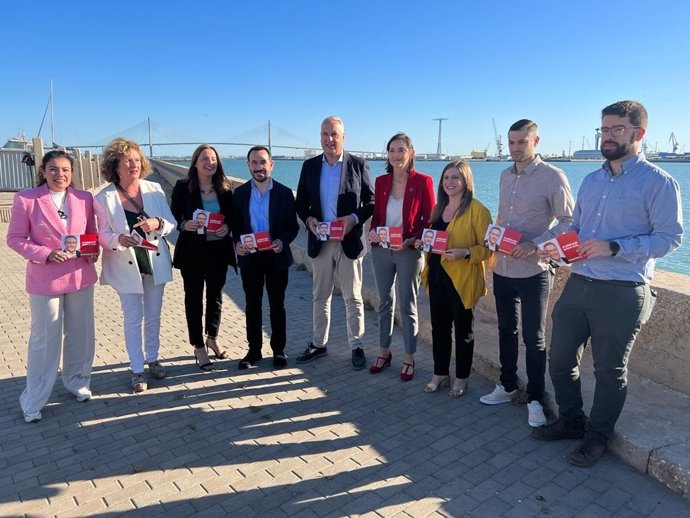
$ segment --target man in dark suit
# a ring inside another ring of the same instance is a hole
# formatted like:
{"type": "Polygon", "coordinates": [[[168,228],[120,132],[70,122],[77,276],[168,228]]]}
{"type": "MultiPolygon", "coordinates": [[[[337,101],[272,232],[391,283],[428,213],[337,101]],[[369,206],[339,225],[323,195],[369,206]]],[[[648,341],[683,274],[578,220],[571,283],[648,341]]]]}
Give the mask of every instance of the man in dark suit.
{"type": "Polygon", "coordinates": [[[313,336],[304,353],[297,357],[297,363],[304,363],[326,355],[330,321],[330,305],[336,277],[341,289],[346,308],[348,340],[352,353],[352,365],[357,370],[364,368],[366,361],[362,345],[364,330],[364,312],[361,290],[362,279],[363,225],[373,212],[374,204],[374,189],[367,162],[342,150],[345,134],[342,119],[331,115],[323,121],[321,127],[321,143],[324,153],[303,163],[297,193],[297,214],[309,229],[308,244],[308,254],[312,260],[313,282],[313,336]],[[344,237],[342,241],[320,241],[317,237],[316,226],[321,222],[331,222],[340,219],[344,225],[344,237]]]}
{"type": "Polygon", "coordinates": [[[265,283],[270,308],[271,336],[270,342],[273,353],[273,363],[275,368],[283,368],[288,364],[284,350],[286,343],[286,314],[284,304],[289,268],[293,261],[290,245],[299,231],[295,208],[295,201],[292,191],[271,177],[274,163],[269,149],[264,146],[253,146],[247,154],[247,163],[252,179],[236,189],[234,195],[233,234],[246,302],[246,334],[250,352],[239,362],[238,369],[246,369],[254,366],[262,359],[262,297],[265,283]],[[271,250],[254,253],[240,240],[240,236],[268,230],[271,241],[271,250]]]}

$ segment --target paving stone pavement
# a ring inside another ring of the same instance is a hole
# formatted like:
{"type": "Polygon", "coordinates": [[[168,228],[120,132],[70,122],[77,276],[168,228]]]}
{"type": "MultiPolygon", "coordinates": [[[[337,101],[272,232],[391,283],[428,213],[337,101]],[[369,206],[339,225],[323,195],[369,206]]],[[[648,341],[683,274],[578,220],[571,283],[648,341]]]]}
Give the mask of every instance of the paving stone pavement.
{"type": "MultiPolygon", "coordinates": [[[[237,361],[245,354],[243,296],[239,277],[230,271],[225,291],[221,338],[232,359],[218,362],[220,370],[208,375],[196,368],[187,339],[180,274],[167,286],[162,317],[162,359],[169,373],[167,379],[151,382],[149,391],[139,395],[131,394],[118,297],[109,286],[96,288],[97,348],[92,384],[94,399],[80,404],[58,382],[40,423],[24,424],[17,399],[25,383],[25,356],[30,316],[24,286],[24,261],[2,241],[0,250],[3,272],[0,318],[0,352],[3,366],[0,385],[0,516],[198,516],[285,517],[291,516],[446,517],[690,517],[690,502],[608,454],[592,469],[573,468],[564,459],[576,442],[541,443],[530,438],[523,405],[480,405],[478,397],[492,389],[492,383],[473,373],[467,395],[454,401],[443,392],[428,395],[422,391],[432,372],[431,350],[427,343],[419,346],[415,379],[402,384],[398,377],[402,354],[402,338],[397,328],[393,342],[394,367],[374,376],[366,370],[356,372],[350,367],[342,299],[335,297],[328,357],[298,367],[293,360],[302,351],[311,335],[311,278],[307,272],[292,268],[287,298],[289,367],[274,372],[267,339],[263,353],[269,357],[256,369],[237,371],[237,361]]],[[[375,358],[376,314],[366,311],[368,360],[375,358]]],[[[3,237],[8,225],[0,224],[3,237]]]]}

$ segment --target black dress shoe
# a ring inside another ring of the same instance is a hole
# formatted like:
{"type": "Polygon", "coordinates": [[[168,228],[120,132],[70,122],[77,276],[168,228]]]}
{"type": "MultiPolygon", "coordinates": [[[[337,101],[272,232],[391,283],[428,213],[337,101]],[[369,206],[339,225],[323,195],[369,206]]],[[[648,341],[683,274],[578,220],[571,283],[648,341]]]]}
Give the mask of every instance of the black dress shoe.
{"type": "Polygon", "coordinates": [[[352,351],[352,365],[355,370],[359,370],[363,369],[366,365],[366,360],[364,352],[362,348],[358,347],[352,351]]]}
{"type": "Polygon", "coordinates": [[[590,467],[597,463],[606,450],[606,444],[600,442],[589,438],[586,438],[578,447],[569,454],[568,461],[573,465],[580,467],[590,467]]]}
{"type": "Polygon", "coordinates": [[[281,369],[286,367],[288,362],[286,356],[283,354],[278,354],[273,356],[273,366],[277,369],[281,369]]]}
{"type": "Polygon", "coordinates": [[[567,439],[581,439],[585,433],[585,428],[584,424],[573,424],[567,423],[564,419],[560,418],[555,421],[544,426],[532,428],[531,433],[532,437],[539,440],[549,441],[567,439]]]}
{"type": "Polygon", "coordinates": [[[327,355],[327,347],[318,347],[314,346],[312,342],[310,342],[304,352],[296,358],[296,363],[300,364],[309,362],[320,357],[327,355]]]}
{"type": "Polygon", "coordinates": [[[245,370],[250,368],[254,368],[259,363],[262,358],[261,356],[257,356],[250,354],[248,354],[239,362],[238,367],[239,370],[245,370]]]}

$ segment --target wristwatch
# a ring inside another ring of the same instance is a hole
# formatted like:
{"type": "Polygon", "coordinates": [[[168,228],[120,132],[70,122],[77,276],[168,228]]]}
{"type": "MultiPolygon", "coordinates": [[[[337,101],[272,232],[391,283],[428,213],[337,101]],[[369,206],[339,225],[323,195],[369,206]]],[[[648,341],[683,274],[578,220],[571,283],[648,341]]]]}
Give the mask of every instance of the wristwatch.
{"type": "Polygon", "coordinates": [[[609,245],[611,252],[611,256],[616,256],[620,249],[620,245],[616,242],[615,241],[611,241],[610,240],[609,245]]]}

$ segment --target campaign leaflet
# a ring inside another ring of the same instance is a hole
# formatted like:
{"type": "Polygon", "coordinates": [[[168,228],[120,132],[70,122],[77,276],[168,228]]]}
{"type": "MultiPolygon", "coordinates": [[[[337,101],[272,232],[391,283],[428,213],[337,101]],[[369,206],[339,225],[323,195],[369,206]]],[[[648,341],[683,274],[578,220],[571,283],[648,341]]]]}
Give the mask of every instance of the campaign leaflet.
{"type": "Polygon", "coordinates": [[[265,231],[255,233],[240,235],[240,242],[244,245],[246,253],[254,253],[258,251],[265,251],[271,249],[271,241],[269,232],[265,231]]]}
{"type": "Polygon", "coordinates": [[[522,233],[518,231],[513,229],[505,228],[502,236],[498,244],[498,250],[506,254],[509,254],[519,245],[522,233]]]}
{"type": "Polygon", "coordinates": [[[448,239],[448,234],[446,231],[436,230],[425,228],[422,233],[422,242],[419,248],[420,251],[438,254],[443,254],[446,250],[448,239]]]}
{"type": "Polygon", "coordinates": [[[61,237],[61,250],[66,254],[68,258],[77,258],[81,256],[81,253],[79,249],[80,236],[75,234],[62,234],[61,237]]]}
{"type": "Polygon", "coordinates": [[[215,233],[223,225],[224,221],[224,215],[222,214],[209,212],[208,214],[206,227],[208,232],[215,233]]]}
{"type": "Polygon", "coordinates": [[[586,258],[578,254],[578,249],[580,245],[578,234],[574,231],[569,231],[554,238],[546,241],[538,245],[540,249],[546,251],[549,255],[548,259],[551,264],[555,266],[564,266],[586,258]]]}
{"type": "Polygon", "coordinates": [[[90,256],[94,256],[99,254],[98,234],[83,234],[79,236],[79,250],[82,255],[90,256]]]}
{"type": "Polygon", "coordinates": [[[484,246],[493,251],[499,251],[509,255],[519,243],[522,236],[522,233],[516,230],[502,227],[501,225],[489,224],[484,237],[483,246],[484,246]]]}
{"type": "Polygon", "coordinates": [[[149,250],[154,251],[158,251],[158,246],[152,243],[145,239],[138,233],[136,229],[133,229],[130,234],[131,237],[135,239],[137,243],[135,246],[149,250]]]}
{"type": "Polygon", "coordinates": [[[335,220],[329,223],[329,231],[330,239],[335,240],[342,241],[344,238],[344,230],[345,224],[343,220],[335,220]]]}
{"type": "Polygon", "coordinates": [[[202,209],[196,209],[192,215],[193,220],[197,222],[198,226],[196,232],[198,234],[205,234],[208,225],[209,215],[211,213],[202,209]]]}
{"type": "Polygon", "coordinates": [[[380,240],[377,244],[380,248],[388,248],[397,249],[401,248],[403,242],[402,231],[402,227],[392,226],[380,226],[375,228],[380,240]]]}

